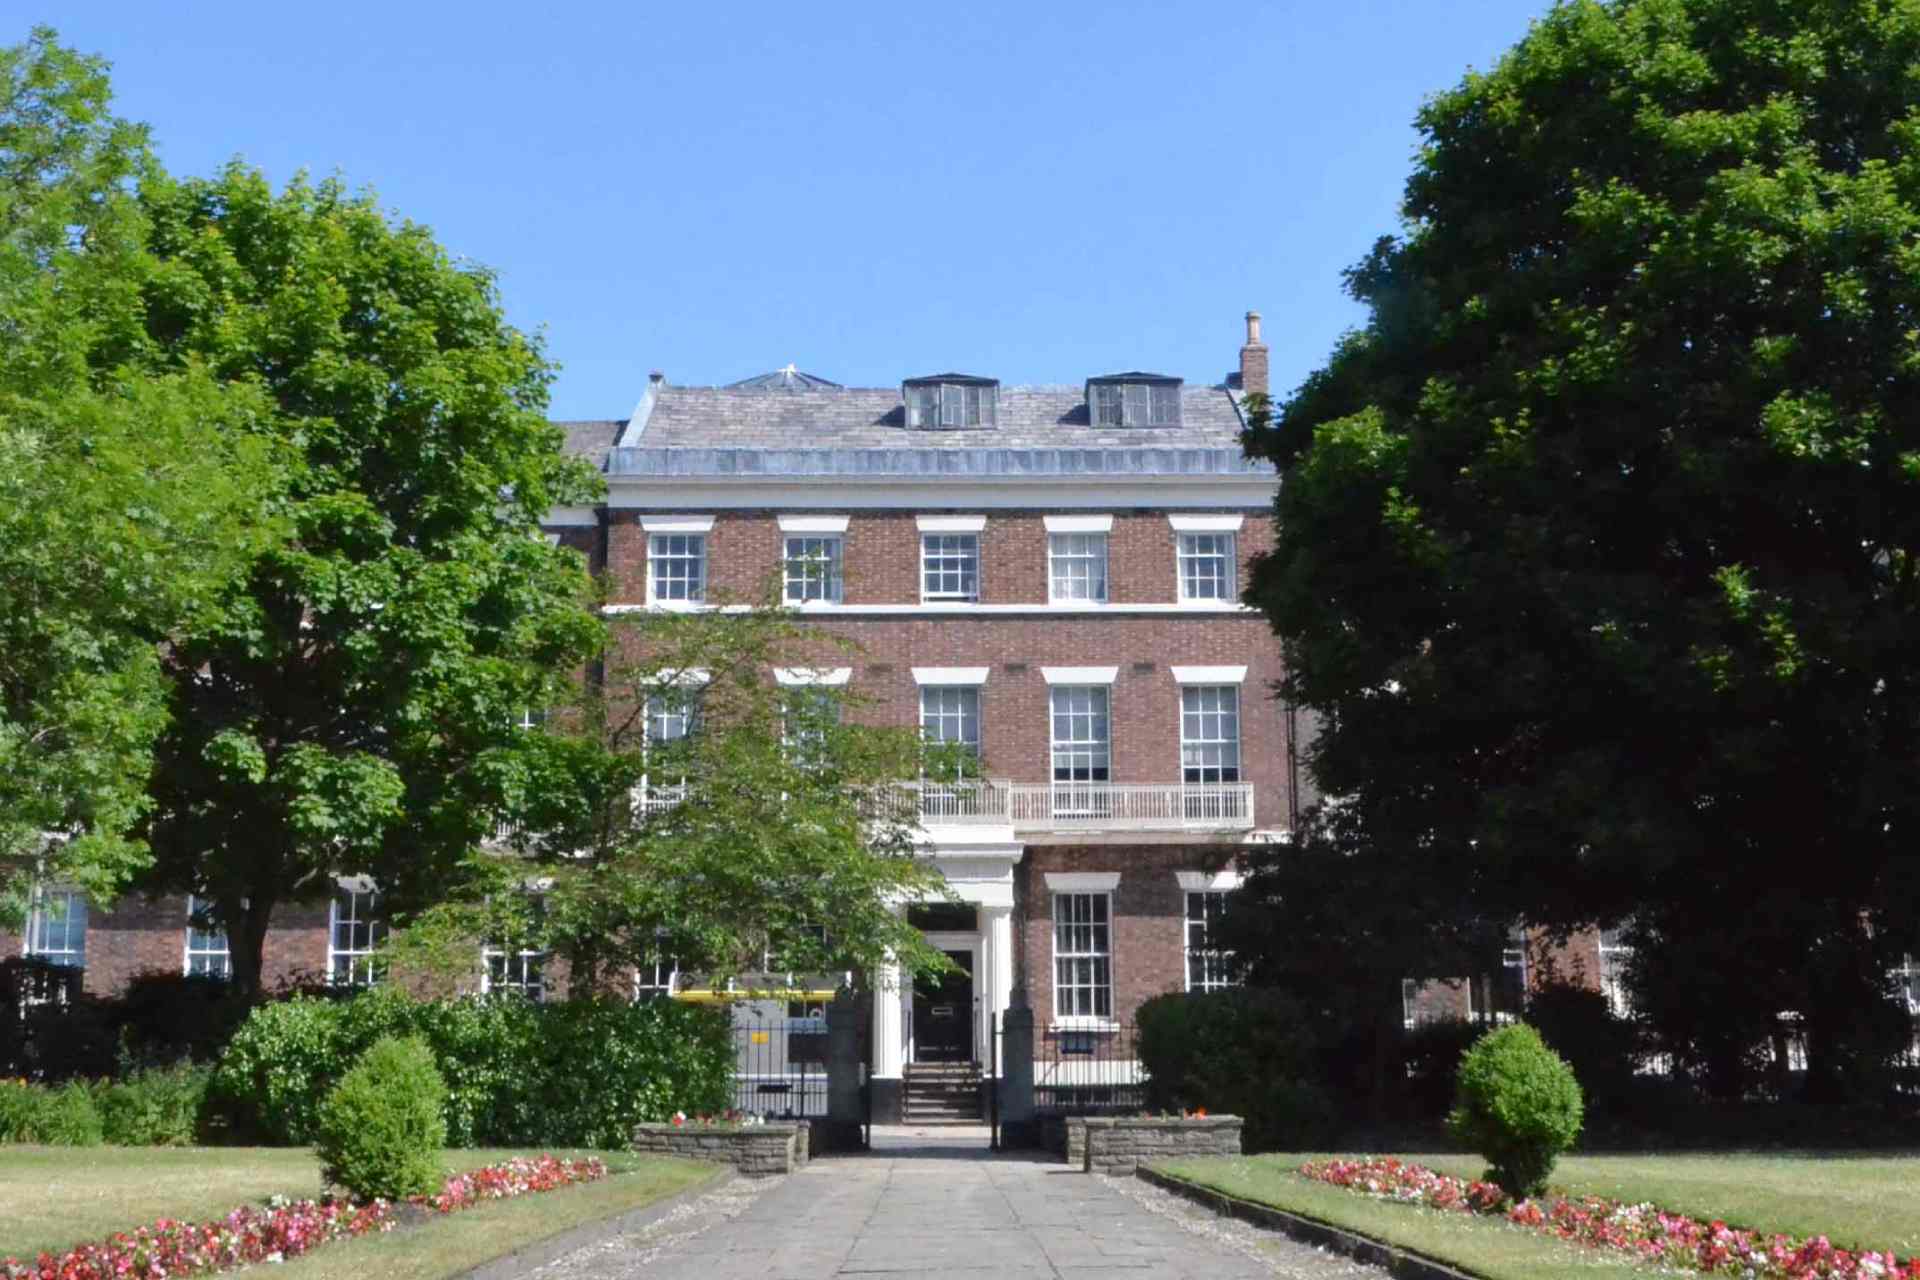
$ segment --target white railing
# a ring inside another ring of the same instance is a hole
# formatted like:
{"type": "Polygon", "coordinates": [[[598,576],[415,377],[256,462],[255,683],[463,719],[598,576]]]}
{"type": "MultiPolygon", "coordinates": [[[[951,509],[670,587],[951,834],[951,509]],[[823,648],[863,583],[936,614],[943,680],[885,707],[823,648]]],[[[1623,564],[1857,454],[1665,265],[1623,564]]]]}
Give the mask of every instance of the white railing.
{"type": "MultiPolygon", "coordinates": [[[[1253,786],[1248,783],[1199,784],[1011,783],[996,778],[944,783],[928,781],[896,784],[876,790],[872,817],[929,828],[964,826],[1010,826],[1017,831],[1201,831],[1246,830],[1254,826],[1253,786]]],[[[684,796],[684,786],[636,789],[635,802],[645,813],[667,810],[684,796]]],[[[504,827],[497,838],[504,842],[510,834],[504,827]]]]}
{"type": "Polygon", "coordinates": [[[952,782],[925,781],[896,784],[882,791],[883,810],[890,819],[903,822],[916,821],[924,827],[1007,825],[1010,819],[1009,784],[1002,780],[977,779],[952,782]]]}
{"type": "Polygon", "coordinates": [[[1171,784],[1054,783],[1013,785],[1010,789],[1012,827],[1016,828],[1068,831],[1235,830],[1253,828],[1253,787],[1249,783],[1171,784]]]}

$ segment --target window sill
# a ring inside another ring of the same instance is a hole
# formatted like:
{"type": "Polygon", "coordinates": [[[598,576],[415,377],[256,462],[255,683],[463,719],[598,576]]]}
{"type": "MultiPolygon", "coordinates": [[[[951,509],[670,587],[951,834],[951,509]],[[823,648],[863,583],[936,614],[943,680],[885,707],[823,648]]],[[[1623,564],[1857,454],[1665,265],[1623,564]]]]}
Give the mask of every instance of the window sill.
{"type": "Polygon", "coordinates": [[[1110,1019],[1093,1017],[1070,1017],[1054,1020],[1048,1029],[1055,1032],[1105,1032],[1116,1033],[1121,1030],[1120,1024],[1110,1019]]]}

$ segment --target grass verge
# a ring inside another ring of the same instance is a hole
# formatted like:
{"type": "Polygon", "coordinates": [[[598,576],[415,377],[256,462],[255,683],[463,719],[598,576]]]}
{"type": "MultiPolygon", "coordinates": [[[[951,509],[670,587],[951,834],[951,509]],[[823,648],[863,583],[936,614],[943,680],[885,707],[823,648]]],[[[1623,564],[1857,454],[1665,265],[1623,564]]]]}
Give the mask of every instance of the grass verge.
{"type": "Polygon", "coordinates": [[[1607,1277],[1646,1277],[1651,1271],[1606,1254],[1541,1235],[1496,1219],[1442,1212],[1374,1199],[1302,1177],[1293,1171],[1305,1156],[1263,1156],[1168,1161],[1154,1165],[1157,1170],[1241,1198],[1255,1201],[1370,1237],[1493,1280],[1603,1280],[1607,1277]]]}
{"type": "Polygon", "coordinates": [[[286,1264],[282,1270],[289,1280],[365,1280],[372,1275],[388,1280],[436,1280],[456,1276],[490,1260],[585,1223],[621,1215],[710,1180],[720,1171],[713,1165],[675,1158],[633,1158],[623,1161],[602,1181],[486,1204],[450,1216],[434,1218],[421,1225],[333,1244],[286,1264]]]}
{"type": "MultiPolygon", "coordinates": [[[[310,1148],[81,1148],[10,1145],[0,1148],[0,1256],[30,1259],[43,1251],[58,1251],[162,1218],[201,1220],[219,1217],[244,1204],[259,1203],[270,1196],[311,1197],[321,1193],[319,1165],[310,1148]]],[[[447,1168],[459,1171],[538,1151],[463,1149],[445,1152],[447,1168]]],[[[551,1153],[564,1156],[599,1155],[614,1171],[640,1168],[639,1158],[628,1154],[556,1150],[551,1153]]],[[[560,1191],[527,1198],[536,1202],[560,1191]]]]}

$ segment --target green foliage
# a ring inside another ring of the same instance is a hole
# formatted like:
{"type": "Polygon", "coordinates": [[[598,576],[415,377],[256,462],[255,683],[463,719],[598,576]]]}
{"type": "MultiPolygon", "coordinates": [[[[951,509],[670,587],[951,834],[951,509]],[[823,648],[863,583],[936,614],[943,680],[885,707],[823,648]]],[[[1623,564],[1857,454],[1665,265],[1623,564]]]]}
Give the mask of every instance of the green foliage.
{"type": "Polygon", "coordinates": [[[524,773],[520,711],[546,704],[603,642],[581,557],[538,536],[538,519],[553,506],[594,500],[600,482],[588,465],[562,455],[560,431],[544,417],[551,367],[535,342],[506,324],[491,274],[448,254],[425,228],[390,217],[369,194],[299,177],[276,192],[257,171],[235,164],[210,179],[146,178],[139,195],[157,265],[144,291],[144,336],[165,369],[205,369],[223,385],[258,385],[272,408],[239,434],[271,444],[277,466],[264,490],[284,529],[227,581],[216,608],[165,654],[175,718],[158,751],[152,886],[200,894],[230,938],[237,986],[257,990],[262,939],[276,906],[325,894],[334,874],[372,874],[390,909],[437,898],[451,868],[489,832],[524,773]]]}
{"type": "Polygon", "coordinates": [[[1453,1105],[1457,1093],[1458,1071],[1465,1054],[1486,1031],[1484,1025],[1460,1018],[1439,1018],[1423,1021],[1405,1032],[1394,1061],[1405,1080],[1403,1095],[1409,1118],[1426,1123],[1443,1120],[1453,1105]]]}
{"type": "Polygon", "coordinates": [[[447,1092],[428,1046],[417,1038],[383,1037],[370,1046],[320,1102],[316,1119],[316,1147],[325,1181],[348,1189],[356,1198],[399,1200],[436,1191],[443,1176],[438,1156],[448,1137],[442,1111],[447,1092]]]}
{"type": "Polygon", "coordinates": [[[40,27],[22,44],[0,49],[0,921],[19,918],[32,876],[47,873],[99,897],[112,896],[144,864],[148,852],[135,830],[147,807],[145,787],[167,708],[157,646],[203,616],[216,587],[275,527],[258,502],[266,446],[244,434],[265,403],[252,386],[222,384],[198,367],[155,368],[142,332],[141,293],[156,269],[131,184],[156,170],[142,130],[112,115],[105,63],[61,47],[52,31],[40,27]],[[48,848],[46,831],[69,833],[48,848]]]}
{"type": "Polygon", "coordinates": [[[539,933],[543,944],[566,956],[574,990],[597,991],[613,975],[669,957],[709,982],[760,972],[770,949],[779,972],[828,975],[896,960],[906,971],[935,971],[945,962],[898,910],[899,902],[939,896],[943,882],[930,864],[912,854],[920,814],[912,796],[929,762],[917,732],[860,723],[861,700],[835,688],[784,688],[773,677],[775,669],[825,667],[845,661],[848,645],[780,608],[767,606],[721,612],[626,615],[616,622],[600,678],[528,743],[517,848],[525,860],[477,859],[445,904],[417,915],[394,945],[413,964],[470,969],[475,941],[539,933]],[[649,701],[691,713],[694,733],[648,742],[649,701]],[[530,863],[543,883],[537,921],[521,893],[530,863]]]}
{"type": "Polygon", "coordinates": [[[1450,1135],[1489,1159],[1487,1178],[1517,1198],[1543,1193],[1557,1156],[1573,1147],[1583,1121],[1583,1093],[1571,1069],[1547,1046],[1533,1028],[1517,1022],[1491,1031],[1477,1041],[1460,1062],[1456,1108],[1447,1120],[1450,1135]]]}
{"type": "Polygon", "coordinates": [[[456,1146],[625,1146],[635,1123],[668,1119],[675,1111],[712,1112],[726,1107],[734,1056],[725,1016],[709,1008],[671,1002],[572,1001],[542,1005],[512,997],[419,1001],[383,987],[343,1001],[303,997],[261,1006],[235,1036],[215,1073],[212,1096],[240,1134],[252,1141],[297,1144],[314,1140],[318,1102],[356,1056],[382,1038],[413,1035],[428,1044],[447,1089],[443,1109],[449,1144],[456,1146]]]}
{"type": "Polygon", "coordinates": [[[1137,1052],[1147,1075],[1147,1105],[1154,1110],[1206,1109],[1211,1114],[1240,1116],[1244,1123],[1242,1140],[1246,1151],[1317,1149],[1332,1139],[1336,1115],[1316,1078],[1316,1057],[1310,1029],[1297,1002],[1270,991],[1237,988],[1201,994],[1170,993],[1150,999],[1137,1011],[1137,1052]]]}
{"type": "Polygon", "coordinates": [[[0,1142],[17,1142],[64,1146],[98,1146],[104,1139],[102,1116],[87,1085],[77,1081],[51,1087],[10,1081],[0,1082],[0,1142]]]}
{"type": "Polygon", "coordinates": [[[94,1100],[101,1119],[104,1141],[117,1146],[191,1146],[201,1133],[201,1119],[211,1077],[211,1068],[182,1064],[168,1068],[151,1068],[135,1072],[120,1080],[103,1082],[94,1088],[94,1100]]]}
{"type": "Polygon", "coordinates": [[[1568,1064],[1581,1086],[1589,1110],[1618,1112],[1630,1105],[1641,1091],[1636,1085],[1637,1031],[1633,1024],[1615,1015],[1605,994],[1570,982],[1554,982],[1531,991],[1526,1000],[1525,1021],[1538,1031],[1544,1043],[1568,1064]]]}
{"type": "MultiPolygon", "coordinates": [[[[1356,878],[1382,887],[1377,915],[1397,911],[1397,886],[1434,898],[1441,919],[1478,912],[1571,930],[1685,901],[1760,974],[1719,1052],[1765,1040],[1783,984],[1862,1010],[1838,980],[1799,981],[1811,957],[1870,949],[1881,974],[1920,938],[1920,860],[1911,855],[1920,747],[1920,310],[1920,78],[1920,8],[1765,0],[1563,0],[1494,66],[1431,98],[1417,119],[1424,142],[1405,190],[1403,234],[1383,240],[1347,277],[1370,316],[1295,393],[1256,419],[1246,444],[1283,469],[1275,513],[1288,535],[1255,569],[1248,594],[1271,617],[1286,653],[1286,697],[1322,719],[1311,767],[1324,793],[1340,796],[1356,878]]],[[[1679,997],[1717,982],[1698,964],[1669,988],[1679,997]]]]}

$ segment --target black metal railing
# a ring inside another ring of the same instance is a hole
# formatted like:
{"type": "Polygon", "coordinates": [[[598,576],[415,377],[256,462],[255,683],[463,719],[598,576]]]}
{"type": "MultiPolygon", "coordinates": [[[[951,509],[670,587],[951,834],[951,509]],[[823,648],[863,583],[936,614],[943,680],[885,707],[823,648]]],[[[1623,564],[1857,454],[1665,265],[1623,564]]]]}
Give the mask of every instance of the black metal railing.
{"type": "Polygon", "coordinates": [[[738,1018],[733,1028],[735,1059],[732,1108],[774,1119],[825,1118],[828,1109],[827,1032],[825,1017],[800,1017],[738,1018]]]}
{"type": "Polygon", "coordinates": [[[1130,1023],[1084,1029],[1049,1029],[1035,1039],[1034,1098],[1036,1114],[1043,1116],[1095,1115],[1137,1111],[1145,1106],[1145,1076],[1136,1054],[1137,1030],[1130,1023]]]}

